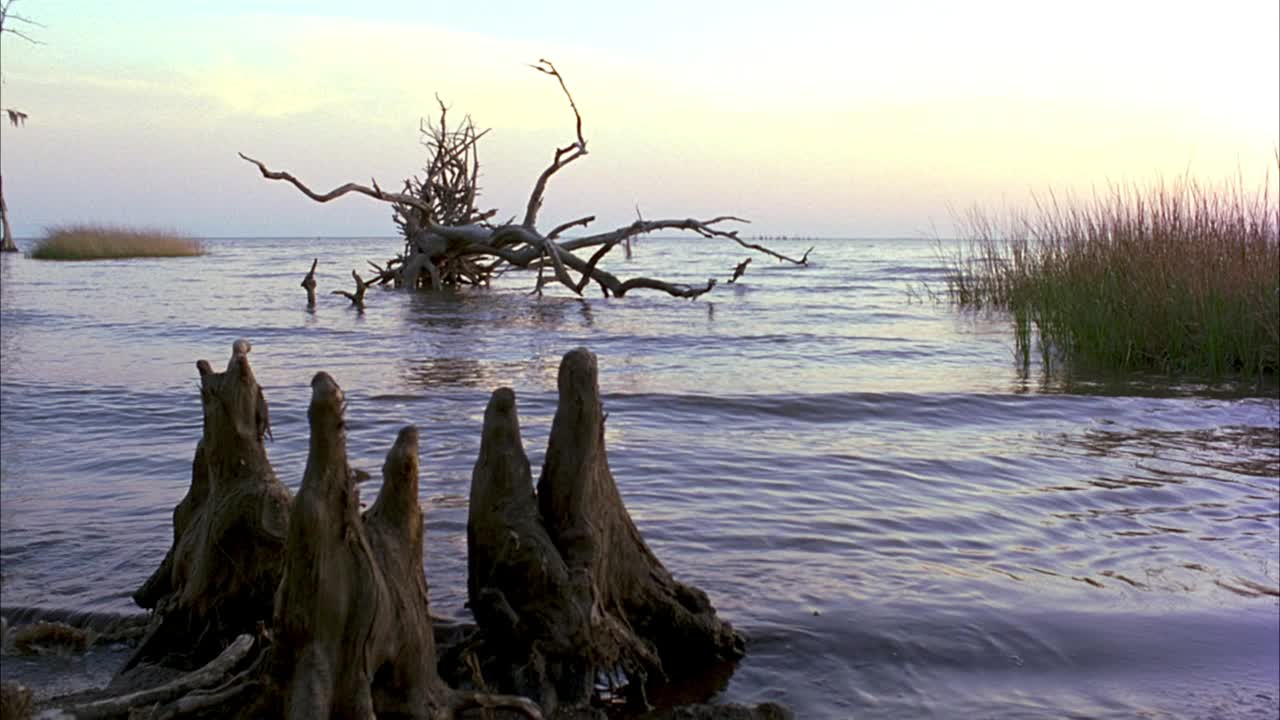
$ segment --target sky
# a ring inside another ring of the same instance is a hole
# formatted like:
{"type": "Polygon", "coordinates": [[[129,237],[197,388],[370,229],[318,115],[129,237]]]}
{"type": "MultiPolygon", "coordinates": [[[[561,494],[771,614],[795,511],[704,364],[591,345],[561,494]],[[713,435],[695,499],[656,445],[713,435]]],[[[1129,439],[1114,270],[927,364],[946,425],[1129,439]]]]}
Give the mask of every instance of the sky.
{"type": "Polygon", "coordinates": [[[394,189],[426,163],[417,128],[440,99],[490,132],[481,142],[482,204],[503,219],[521,214],[536,177],[574,133],[572,113],[554,80],[528,67],[542,57],[556,63],[582,112],[589,154],[554,176],[540,217],[542,229],[592,213],[599,231],[645,219],[738,215],[752,221],[743,234],[839,237],[946,237],[966,209],[1022,207],[1047,192],[1083,196],[1114,183],[1150,183],[1187,174],[1208,183],[1240,178],[1248,187],[1277,186],[1280,139],[1280,4],[1273,0],[1217,0],[1213,3],[1144,2],[1139,0],[899,2],[737,1],[556,2],[288,1],[17,0],[10,10],[42,25],[8,24],[41,41],[33,45],[6,32],[0,42],[0,106],[28,113],[26,125],[0,129],[0,170],[14,234],[35,237],[49,227],[80,222],[165,228],[200,236],[384,236],[396,234],[387,204],[356,195],[319,205],[283,183],[267,181],[236,155],[242,151],[323,191],[351,180],[394,189]]]}

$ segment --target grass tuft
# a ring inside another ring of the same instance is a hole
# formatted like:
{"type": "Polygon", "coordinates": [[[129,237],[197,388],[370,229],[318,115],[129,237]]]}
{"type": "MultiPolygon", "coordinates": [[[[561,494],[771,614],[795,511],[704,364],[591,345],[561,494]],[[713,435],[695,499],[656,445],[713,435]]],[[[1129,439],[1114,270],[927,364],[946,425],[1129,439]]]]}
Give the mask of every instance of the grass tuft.
{"type": "Polygon", "coordinates": [[[152,257],[173,257],[202,255],[206,251],[197,240],[174,232],[149,229],[138,229],[92,225],[71,225],[47,230],[45,235],[30,252],[31,258],[49,260],[83,260],[152,257]]]}
{"type": "Polygon", "coordinates": [[[1033,350],[1033,331],[1042,358],[1124,370],[1154,370],[1173,374],[1275,376],[1280,366],[1280,248],[1277,206],[1269,176],[1261,191],[1247,192],[1240,181],[1211,189],[1185,178],[1148,187],[1116,186],[1086,202],[1060,201],[1053,194],[1029,213],[1012,212],[1000,220],[977,208],[961,219],[962,239],[952,250],[939,245],[949,300],[963,307],[1007,309],[1014,318],[1019,353],[1024,361],[1033,350]]]}

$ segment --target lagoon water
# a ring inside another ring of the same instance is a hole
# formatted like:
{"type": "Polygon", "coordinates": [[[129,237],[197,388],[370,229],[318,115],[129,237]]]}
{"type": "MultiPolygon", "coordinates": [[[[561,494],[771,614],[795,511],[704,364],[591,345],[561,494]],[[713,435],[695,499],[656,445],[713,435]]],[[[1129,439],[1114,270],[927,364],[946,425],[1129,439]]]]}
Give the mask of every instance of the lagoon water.
{"type": "MultiPolygon", "coordinates": [[[[621,300],[530,294],[531,275],[508,275],[493,290],[417,295],[372,290],[363,315],[327,293],[310,313],[298,281],[317,256],[321,293],[350,287],[350,270],[395,253],[397,240],[363,239],[213,239],[204,258],[64,263],[0,256],[0,590],[4,606],[134,613],[128,594],[156,567],[171,542],[170,512],[185,492],[201,418],[195,360],[224,364],[236,337],[253,341],[252,362],[270,405],[274,439],[267,449],[279,477],[295,489],[304,468],[309,377],[323,368],[346,389],[352,465],[375,472],[401,424],[421,428],[427,567],[433,613],[464,621],[466,500],[486,397],[498,385],[516,389],[524,439],[537,475],[555,405],[555,370],[564,351],[583,344],[599,355],[610,461],[626,504],[650,545],[676,576],[699,586],[749,640],[748,654],[715,697],[738,702],[781,701],[805,718],[985,718],[1276,717],[1280,704],[1280,409],[1274,387],[1216,387],[1157,378],[1054,377],[1015,361],[1009,321],[918,300],[921,284],[941,285],[940,268],[928,240],[818,240],[811,268],[794,268],[757,255],[743,279],[691,302],[640,291],[621,300]]],[[[721,240],[644,239],[630,262],[610,258],[621,276],[652,274],[695,282],[727,273],[748,253],[721,240]]],[[[778,249],[799,254],[806,245],[779,241],[778,249]]],[[[375,480],[361,487],[366,503],[378,492],[375,480]]]]}

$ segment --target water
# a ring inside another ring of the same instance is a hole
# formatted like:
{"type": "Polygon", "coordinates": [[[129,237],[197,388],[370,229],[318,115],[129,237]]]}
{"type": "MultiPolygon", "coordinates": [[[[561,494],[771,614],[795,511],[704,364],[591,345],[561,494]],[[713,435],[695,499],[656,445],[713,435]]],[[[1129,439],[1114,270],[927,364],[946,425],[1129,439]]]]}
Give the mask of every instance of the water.
{"type": "MultiPolygon", "coordinates": [[[[1275,717],[1280,708],[1280,406],[1272,390],[1179,384],[1157,378],[1051,377],[1015,362],[1009,322],[911,299],[922,283],[940,284],[929,241],[818,241],[812,268],[794,268],[757,256],[743,280],[692,302],[639,292],[622,300],[529,295],[531,275],[510,275],[494,290],[416,296],[371,290],[365,314],[327,293],[312,314],[297,283],[317,256],[321,293],[351,285],[349,272],[396,250],[389,239],[212,240],[206,257],[66,264],[2,257],[0,356],[0,570],[4,605],[132,613],[129,594],[158,564],[170,543],[170,511],[186,490],[200,419],[195,360],[224,364],[236,337],[252,339],[254,369],[270,403],[275,440],[267,449],[281,479],[296,488],[305,460],[308,381],[317,369],[329,371],[347,391],[352,464],[375,472],[401,424],[421,427],[427,570],[434,613],[463,620],[466,500],[487,393],[501,384],[516,388],[527,451],[538,468],[555,408],[555,373],[561,354],[580,344],[599,354],[612,467],[629,510],[652,547],[677,577],[706,589],[719,611],[749,637],[749,653],[717,697],[738,702],[782,701],[805,717],[1275,717]]],[[[631,263],[614,257],[612,269],[624,277],[648,273],[695,283],[729,272],[747,253],[717,240],[642,240],[631,263]]],[[[780,241],[778,249],[799,255],[805,246],[780,241]]]]}

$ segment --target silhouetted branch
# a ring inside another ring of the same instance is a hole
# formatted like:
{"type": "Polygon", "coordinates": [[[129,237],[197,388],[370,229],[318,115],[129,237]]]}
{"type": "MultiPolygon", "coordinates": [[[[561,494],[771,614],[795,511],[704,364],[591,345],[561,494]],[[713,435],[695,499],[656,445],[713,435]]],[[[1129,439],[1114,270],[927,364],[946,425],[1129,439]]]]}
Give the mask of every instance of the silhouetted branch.
{"type": "Polygon", "coordinates": [[[533,69],[556,78],[569,102],[575,116],[576,126],[576,142],[561,148],[556,149],[553,161],[538,178],[529,199],[522,225],[530,229],[534,228],[538,212],[541,207],[547,183],[552,175],[571,162],[587,153],[586,142],[582,133],[582,118],[563,78],[551,62],[545,59],[540,59],[537,64],[531,65],[533,69]]]}
{"type": "Polygon", "coordinates": [[[591,215],[563,223],[555,228],[546,236],[548,240],[553,240],[558,237],[561,233],[575,226],[586,226],[595,220],[595,216],[591,215]]]}
{"type": "Polygon", "coordinates": [[[373,188],[355,183],[347,183],[325,193],[318,193],[312,190],[291,174],[287,172],[278,172],[269,170],[263,163],[242,153],[237,153],[241,158],[257,166],[264,178],[275,180],[284,180],[295,186],[298,190],[316,202],[325,203],[352,192],[363,194],[376,199],[390,202],[406,204],[426,210],[428,208],[416,198],[399,193],[390,193],[383,191],[379,188],[373,188]]]}
{"type": "Polygon", "coordinates": [[[25,17],[11,12],[11,7],[18,0],[8,0],[0,3],[0,34],[7,32],[33,44],[42,45],[44,43],[11,26],[5,26],[11,21],[17,21],[34,27],[45,28],[43,24],[25,17]]]}

